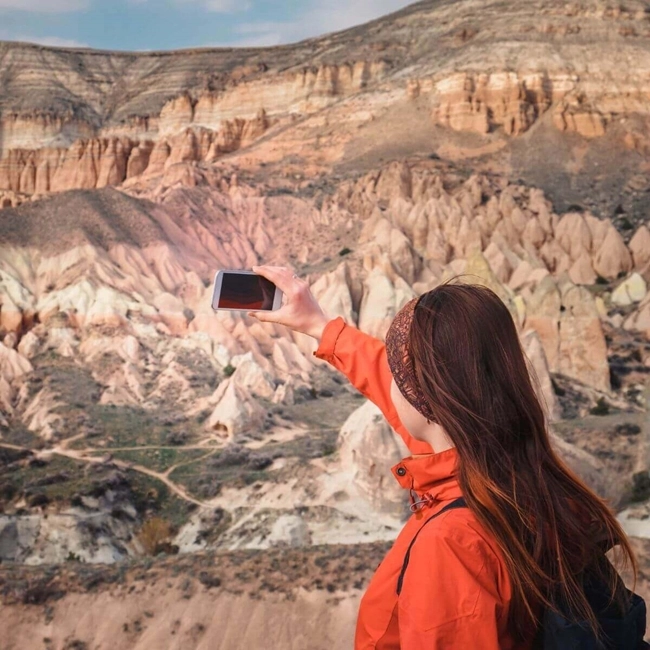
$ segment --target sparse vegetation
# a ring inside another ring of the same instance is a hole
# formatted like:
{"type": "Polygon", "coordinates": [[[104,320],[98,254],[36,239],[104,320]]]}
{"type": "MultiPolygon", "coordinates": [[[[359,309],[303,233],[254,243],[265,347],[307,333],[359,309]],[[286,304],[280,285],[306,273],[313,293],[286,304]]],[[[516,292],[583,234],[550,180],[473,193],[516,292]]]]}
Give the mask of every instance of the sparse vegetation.
{"type": "Polygon", "coordinates": [[[584,213],[585,209],[582,205],[574,203],[570,205],[569,205],[566,211],[567,213],[571,212],[584,213]]]}
{"type": "Polygon", "coordinates": [[[168,552],[172,548],[171,541],[173,530],[171,524],[167,521],[159,517],[153,517],[145,521],[136,537],[143,547],[146,553],[150,555],[156,555],[162,552],[168,552]]]}
{"type": "MultiPolygon", "coordinates": [[[[87,419],[92,425],[91,438],[103,441],[107,447],[158,446],[164,446],[172,434],[178,433],[184,437],[187,443],[195,439],[200,429],[200,424],[194,420],[179,419],[172,406],[166,405],[154,410],[147,410],[143,408],[134,406],[127,406],[103,405],[97,404],[86,409],[87,419]]],[[[89,446],[87,440],[79,439],[72,443],[71,448],[85,448],[89,446]]]]}
{"type": "Polygon", "coordinates": [[[265,451],[253,451],[239,444],[230,444],[225,448],[206,458],[190,465],[181,466],[170,474],[170,478],[179,483],[199,498],[211,498],[219,494],[225,485],[236,486],[244,486],[259,481],[275,480],[277,474],[266,470],[277,456],[265,451]]]}
{"type": "Polygon", "coordinates": [[[168,486],[152,477],[132,470],[124,472],[132,491],[131,500],[139,515],[143,518],[157,516],[167,521],[176,529],[180,528],[187,520],[192,510],[192,505],[171,492],[168,486]]]}
{"type": "Polygon", "coordinates": [[[113,457],[115,458],[146,467],[158,472],[164,472],[176,464],[189,462],[206,455],[210,450],[173,448],[151,448],[153,449],[126,451],[118,451],[112,452],[113,457]]]}
{"type": "Polygon", "coordinates": [[[638,502],[647,500],[650,496],[650,474],[644,471],[633,474],[632,479],[632,489],[630,498],[632,502],[638,502]]]}
{"type": "Polygon", "coordinates": [[[235,372],[236,368],[229,363],[223,368],[224,376],[229,377],[235,372]]]}
{"type": "Polygon", "coordinates": [[[629,436],[635,436],[641,434],[641,427],[632,423],[626,422],[616,426],[615,429],[616,434],[620,435],[629,436]]]}
{"type": "MultiPolygon", "coordinates": [[[[63,572],[53,567],[35,567],[20,565],[0,565],[0,601],[4,605],[20,604],[47,605],[70,593],[96,592],[104,588],[120,589],[126,595],[136,582],[158,580],[165,577],[188,576],[179,582],[179,589],[189,596],[198,583],[209,589],[218,589],[235,594],[247,593],[252,599],[271,592],[284,594],[287,599],[294,600],[297,589],[339,591],[363,589],[390,546],[391,542],[377,542],[368,544],[312,546],[308,547],[222,552],[209,551],[168,557],[164,555],[133,558],[111,565],[97,565],[71,562],[63,572]]],[[[129,622],[128,629],[136,624],[129,622]]]]}
{"type": "Polygon", "coordinates": [[[205,586],[209,589],[219,587],[221,584],[221,578],[210,573],[206,571],[201,571],[199,575],[199,581],[205,586]]]}
{"type": "Polygon", "coordinates": [[[592,415],[602,416],[607,415],[610,411],[610,407],[608,403],[603,396],[598,398],[595,406],[589,410],[592,415]]]}

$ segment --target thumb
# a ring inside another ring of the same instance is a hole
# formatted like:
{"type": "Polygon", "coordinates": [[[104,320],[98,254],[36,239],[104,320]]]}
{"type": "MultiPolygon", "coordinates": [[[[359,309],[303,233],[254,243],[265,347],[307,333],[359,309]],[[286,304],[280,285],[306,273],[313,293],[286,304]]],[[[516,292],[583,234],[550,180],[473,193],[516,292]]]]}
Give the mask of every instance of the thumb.
{"type": "Polygon", "coordinates": [[[264,322],[267,320],[265,316],[264,312],[252,311],[251,312],[247,312],[248,316],[252,317],[260,321],[264,322]]]}

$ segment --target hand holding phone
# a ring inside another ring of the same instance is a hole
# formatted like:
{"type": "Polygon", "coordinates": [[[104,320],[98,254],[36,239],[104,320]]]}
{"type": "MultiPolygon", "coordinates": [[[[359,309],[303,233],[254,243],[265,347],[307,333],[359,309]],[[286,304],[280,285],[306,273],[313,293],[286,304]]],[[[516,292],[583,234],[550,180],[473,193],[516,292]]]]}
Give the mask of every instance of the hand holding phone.
{"type": "Polygon", "coordinates": [[[306,281],[297,277],[293,269],[287,267],[265,266],[252,266],[253,271],[270,281],[281,290],[285,297],[285,303],[278,311],[261,311],[249,312],[249,315],[263,322],[273,322],[284,325],[295,331],[306,334],[320,340],[324,327],[330,319],[324,312],[311,292],[309,285],[306,281]]]}
{"type": "Polygon", "coordinates": [[[253,271],[241,270],[219,270],[215,277],[214,288],[212,300],[212,307],[215,311],[223,310],[247,311],[252,309],[269,310],[278,310],[282,303],[282,291],[271,281],[253,271]]]}

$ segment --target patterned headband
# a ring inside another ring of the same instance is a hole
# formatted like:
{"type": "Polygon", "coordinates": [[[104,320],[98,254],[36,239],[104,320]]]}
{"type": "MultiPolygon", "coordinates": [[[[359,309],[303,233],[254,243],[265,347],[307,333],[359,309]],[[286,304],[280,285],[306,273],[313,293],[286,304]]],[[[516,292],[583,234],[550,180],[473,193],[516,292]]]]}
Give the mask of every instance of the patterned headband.
{"type": "Polygon", "coordinates": [[[389,328],[386,335],[386,347],[388,364],[396,384],[401,393],[414,408],[429,420],[435,422],[436,420],[418,383],[415,372],[409,342],[409,337],[411,324],[419,296],[407,302],[396,315],[389,328]]]}

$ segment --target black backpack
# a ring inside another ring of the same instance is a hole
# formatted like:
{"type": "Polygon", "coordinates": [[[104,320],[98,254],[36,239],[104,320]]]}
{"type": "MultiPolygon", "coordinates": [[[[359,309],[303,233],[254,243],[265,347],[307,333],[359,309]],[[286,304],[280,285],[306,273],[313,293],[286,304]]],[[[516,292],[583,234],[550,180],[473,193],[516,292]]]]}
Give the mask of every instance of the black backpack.
{"type": "MultiPolygon", "coordinates": [[[[587,622],[573,623],[559,614],[545,608],[543,612],[542,622],[533,643],[534,650],[637,650],[650,649],[650,645],[643,640],[646,627],[646,603],[640,596],[627,590],[621,582],[621,588],[632,596],[629,610],[622,619],[618,612],[613,612],[607,608],[608,592],[593,578],[587,574],[583,581],[585,592],[604,634],[605,643],[598,642],[587,622]]],[[[467,507],[465,500],[461,497],[447,505],[427,520],[418,531],[412,540],[407,550],[397,584],[397,595],[401,593],[404,576],[409,563],[411,549],[423,527],[442,513],[453,508],[467,507]]],[[[604,555],[602,560],[609,562],[604,555]]]]}

